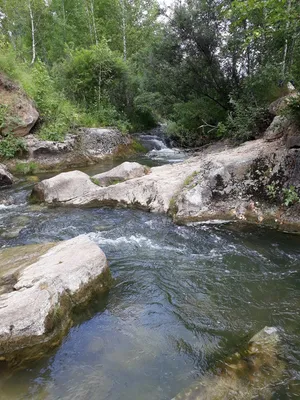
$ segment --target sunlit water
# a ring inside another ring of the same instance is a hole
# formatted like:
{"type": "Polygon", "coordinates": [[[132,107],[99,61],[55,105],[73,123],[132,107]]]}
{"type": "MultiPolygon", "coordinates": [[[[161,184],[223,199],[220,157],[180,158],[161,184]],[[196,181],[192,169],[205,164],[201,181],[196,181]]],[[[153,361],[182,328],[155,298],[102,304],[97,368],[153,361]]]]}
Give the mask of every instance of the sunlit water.
{"type": "MultiPolygon", "coordinates": [[[[6,373],[0,378],[0,399],[11,400],[23,399],[134,400],[169,400],[184,388],[198,379],[221,359],[234,352],[245,339],[267,325],[278,327],[282,336],[283,356],[287,361],[287,370],[279,387],[274,388],[274,399],[300,399],[300,237],[242,225],[199,225],[195,227],[176,226],[165,216],[129,210],[45,208],[28,205],[26,198],[32,184],[24,183],[0,193],[7,205],[0,208],[0,246],[12,246],[66,239],[87,233],[106,253],[115,282],[109,294],[103,299],[93,303],[84,315],[80,316],[60,347],[51,355],[26,369],[10,375],[6,373]]],[[[92,173],[100,172],[108,166],[93,167],[92,173]]]]}

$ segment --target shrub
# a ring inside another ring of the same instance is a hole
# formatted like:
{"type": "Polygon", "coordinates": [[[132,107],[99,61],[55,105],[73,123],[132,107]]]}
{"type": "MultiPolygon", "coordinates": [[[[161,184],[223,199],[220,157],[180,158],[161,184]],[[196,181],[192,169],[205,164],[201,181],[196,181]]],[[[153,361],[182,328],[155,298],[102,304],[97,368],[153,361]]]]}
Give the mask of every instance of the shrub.
{"type": "Polygon", "coordinates": [[[284,205],[288,207],[300,201],[300,199],[295,187],[291,185],[289,188],[287,188],[283,189],[283,193],[284,205]]]}
{"type": "Polygon", "coordinates": [[[24,141],[20,138],[14,136],[10,133],[7,133],[0,141],[0,156],[4,158],[9,159],[14,157],[19,153],[21,153],[26,150],[26,147],[24,141]]]}
{"type": "Polygon", "coordinates": [[[35,162],[31,161],[29,162],[17,163],[15,167],[16,173],[24,175],[30,174],[34,174],[37,170],[38,169],[38,165],[35,162]]]}
{"type": "Polygon", "coordinates": [[[288,105],[287,110],[286,108],[286,112],[300,127],[300,96],[298,95],[297,97],[293,97],[289,98],[288,105]]]}

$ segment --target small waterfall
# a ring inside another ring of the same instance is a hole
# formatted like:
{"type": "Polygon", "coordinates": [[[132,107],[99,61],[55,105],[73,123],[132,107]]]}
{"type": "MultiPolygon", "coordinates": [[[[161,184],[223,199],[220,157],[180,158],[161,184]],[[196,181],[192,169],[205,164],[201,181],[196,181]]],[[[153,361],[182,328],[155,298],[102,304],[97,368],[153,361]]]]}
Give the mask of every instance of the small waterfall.
{"type": "Polygon", "coordinates": [[[155,160],[169,162],[169,163],[182,161],[186,158],[186,154],[178,148],[172,148],[168,147],[169,143],[167,139],[164,134],[163,127],[164,126],[160,126],[144,134],[139,134],[138,137],[139,140],[148,151],[147,157],[155,160]]]}

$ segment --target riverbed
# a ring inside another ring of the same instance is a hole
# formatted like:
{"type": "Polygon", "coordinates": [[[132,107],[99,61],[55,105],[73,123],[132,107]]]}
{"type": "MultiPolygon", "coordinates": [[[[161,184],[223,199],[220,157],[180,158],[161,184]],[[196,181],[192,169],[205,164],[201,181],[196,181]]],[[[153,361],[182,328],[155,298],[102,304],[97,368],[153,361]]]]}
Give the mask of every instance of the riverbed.
{"type": "MultiPolygon", "coordinates": [[[[76,323],[57,350],[40,361],[14,373],[3,372],[0,379],[0,399],[11,400],[31,399],[64,400],[169,400],[215,366],[218,361],[235,352],[244,341],[266,325],[278,327],[282,340],[282,358],[288,362],[284,378],[274,389],[274,400],[300,399],[300,237],[253,226],[240,224],[200,224],[193,226],[177,226],[166,216],[131,210],[101,208],[96,209],[49,208],[29,204],[27,199],[33,184],[23,179],[17,186],[0,192],[0,246],[4,247],[68,239],[85,233],[102,248],[107,256],[115,284],[106,297],[93,302],[83,315],[78,316],[76,323]]],[[[85,171],[92,175],[111,168],[116,162],[106,161],[85,171]]],[[[152,166],[153,162],[145,158],[138,160],[152,166]]]]}

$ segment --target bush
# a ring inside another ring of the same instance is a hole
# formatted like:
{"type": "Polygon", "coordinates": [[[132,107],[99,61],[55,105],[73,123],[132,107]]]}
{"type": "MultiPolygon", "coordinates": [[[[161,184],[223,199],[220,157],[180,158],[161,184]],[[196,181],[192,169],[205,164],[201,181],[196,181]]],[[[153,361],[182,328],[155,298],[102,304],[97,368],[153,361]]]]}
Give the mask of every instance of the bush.
{"type": "Polygon", "coordinates": [[[300,96],[298,95],[297,97],[293,97],[289,98],[288,105],[286,112],[290,118],[292,118],[299,126],[300,128],[300,96]]]}
{"type": "Polygon", "coordinates": [[[229,137],[233,137],[236,141],[241,142],[248,140],[253,139],[257,137],[263,132],[267,129],[271,122],[271,117],[266,107],[253,105],[251,104],[246,105],[243,101],[236,101],[232,100],[233,107],[234,111],[229,113],[226,124],[226,132],[223,128],[223,135],[229,137]]]}
{"type": "MultiPolygon", "coordinates": [[[[64,96],[55,86],[55,82],[51,77],[45,65],[39,61],[35,63],[34,67],[30,67],[17,59],[16,55],[9,45],[6,45],[5,48],[0,48],[0,70],[7,74],[12,79],[18,81],[28,96],[34,99],[37,108],[40,114],[39,134],[45,139],[54,140],[62,140],[65,134],[72,125],[76,124],[79,117],[78,111],[64,96]]],[[[4,109],[0,109],[0,127],[4,122],[3,117],[4,109]]]]}
{"type": "Polygon", "coordinates": [[[9,159],[14,157],[19,153],[21,153],[26,150],[26,147],[24,141],[20,138],[14,136],[10,133],[3,137],[0,141],[0,156],[4,158],[9,159]]]}
{"type": "Polygon", "coordinates": [[[28,162],[17,163],[15,167],[16,173],[24,175],[30,174],[34,174],[38,169],[38,165],[35,162],[31,161],[30,162],[26,163],[28,162]]]}

